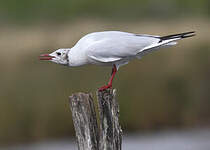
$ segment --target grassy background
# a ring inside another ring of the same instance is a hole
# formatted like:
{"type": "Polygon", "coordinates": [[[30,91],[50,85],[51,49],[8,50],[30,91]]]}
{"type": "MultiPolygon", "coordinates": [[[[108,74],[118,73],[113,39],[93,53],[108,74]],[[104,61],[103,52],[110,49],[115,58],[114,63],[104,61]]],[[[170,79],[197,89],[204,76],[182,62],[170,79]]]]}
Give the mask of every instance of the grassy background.
{"type": "Polygon", "coordinates": [[[193,0],[173,0],[169,1],[165,0],[117,0],[114,1],[110,0],[104,0],[100,1],[96,0],[62,0],[58,1],[54,0],[44,0],[46,1],[38,0],[21,0],[17,1],[7,0],[2,0],[0,3],[0,16],[3,20],[21,23],[26,23],[38,21],[50,21],[58,23],[65,22],[68,20],[74,19],[80,17],[103,17],[103,19],[118,19],[123,20],[127,19],[148,18],[148,17],[157,19],[166,18],[171,19],[175,17],[192,16],[204,16],[209,17],[210,13],[209,9],[210,5],[209,0],[201,0],[197,1],[193,0]]]}
{"type": "Polygon", "coordinates": [[[38,56],[42,53],[51,52],[60,47],[72,47],[81,37],[90,32],[108,30],[119,30],[137,33],[144,33],[158,35],[164,35],[193,30],[197,31],[197,36],[193,38],[180,41],[176,47],[166,48],[148,55],[141,60],[135,60],[120,69],[114,82],[114,86],[118,91],[118,98],[120,105],[121,113],[120,120],[125,132],[134,132],[138,130],[145,130],[150,131],[171,128],[179,128],[203,126],[209,126],[210,121],[209,117],[210,99],[209,88],[210,90],[210,57],[209,28],[210,24],[209,17],[209,1],[205,0],[197,1],[182,0],[166,1],[143,0],[139,1],[109,1],[83,0],[71,1],[47,1],[35,0],[28,1],[24,0],[16,1],[0,1],[0,84],[0,144],[14,144],[20,142],[26,142],[40,140],[50,138],[59,138],[72,136],[74,134],[70,111],[68,105],[68,96],[75,92],[82,91],[95,93],[96,89],[106,83],[110,74],[111,68],[107,67],[87,66],[76,68],[69,68],[51,63],[38,61],[38,56]]]}

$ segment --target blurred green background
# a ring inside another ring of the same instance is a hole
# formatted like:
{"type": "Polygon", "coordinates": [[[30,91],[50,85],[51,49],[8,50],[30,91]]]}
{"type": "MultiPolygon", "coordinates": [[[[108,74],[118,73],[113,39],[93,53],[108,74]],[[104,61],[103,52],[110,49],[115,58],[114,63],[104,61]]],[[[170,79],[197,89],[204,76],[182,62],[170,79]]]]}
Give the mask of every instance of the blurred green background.
{"type": "Polygon", "coordinates": [[[47,139],[70,137],[74,135],[74,129],[72,124],[71,115],[68,104],[68,96],[75,92],[82,91],[95,93],[96,89],[106,83],[110,74],[111,68],[94,66],[87,66],[76,68],[69,68],[48,62],[40,62],[37,57],[42,53],[51,52],[59,48],[67,47],[71,47],[84,35],[91,32],[109,30],[119,30],[136,33],[142,33],[158,35],[164,35],[195,30],[198,36],[180,41],[178,45],[170,48],[166,48],[148,55],[141,60],[135,60],[120,69],[114,82],[114,88],[117,88],[118,94],[118,100],[120,104],[120,119],[124,132],[132,132],[145,130],[149,131],[172,128],[187,128],[202,126],[209,127],[210,123],[210,35],[210,0],[204,0],[197,1],[193,0],[115,0],[117,1],[105,0],[101,1],[95,0],[21,0],[17,1],[11,0],[0,0],[0,107],[0,145],[22,143],[47,139]]]}

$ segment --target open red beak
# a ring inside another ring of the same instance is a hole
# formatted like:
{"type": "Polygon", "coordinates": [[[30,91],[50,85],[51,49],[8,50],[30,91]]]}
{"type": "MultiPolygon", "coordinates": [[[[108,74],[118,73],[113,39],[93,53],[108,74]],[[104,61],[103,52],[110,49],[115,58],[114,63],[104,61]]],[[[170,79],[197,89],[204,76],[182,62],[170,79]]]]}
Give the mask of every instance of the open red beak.
{"type": "Polygon", "coordinates": [[[50,56],[49,54],[41,54],[39,58],[41,60],[53,60],[51,59],[55,57],[54,56],[50,56]]]}

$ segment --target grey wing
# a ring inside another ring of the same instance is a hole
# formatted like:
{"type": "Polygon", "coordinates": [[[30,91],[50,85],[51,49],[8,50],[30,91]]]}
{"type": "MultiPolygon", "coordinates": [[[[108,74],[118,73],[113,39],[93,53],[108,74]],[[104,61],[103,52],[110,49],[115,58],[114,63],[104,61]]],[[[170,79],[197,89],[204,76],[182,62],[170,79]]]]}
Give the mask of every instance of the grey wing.
{"type": "MultiPolygon", "coordinates": [[[[163,37],[150,35],[139,34],[135,34],[123,32],[113,31],[109,31],[111,32],[105,32],[98,34],[100,38],[94,42],[89,46],[89,52],[88,56],[93,59],[100,62],[114,62],[126,58],[138,57],[139,58],[145,54],[164,46],[168,46],[175,45],[177,40],[194,36],[194,32],[187,32],[183,33],[164,36],[163,37]]],[[[97,39],[97,36],[94,37],[97,39]]]]}
{"type": "Polygon", "coordinates": [[[111,36],[103,38],[100,40],[96,41],[90,46],[89,47],[89,52],[88,56],[93,59],[97,61],[106,63],[107,62],[113,62],[118,61],[125,58],[130,58],[135,57],[140,53],[147,47],[155,46],[160,40],[159,38],[151,36],[147,36],[141,35],[143,36],[138,36],[134,34],[128,34],[130,35],[125,35],[111,36]]]}

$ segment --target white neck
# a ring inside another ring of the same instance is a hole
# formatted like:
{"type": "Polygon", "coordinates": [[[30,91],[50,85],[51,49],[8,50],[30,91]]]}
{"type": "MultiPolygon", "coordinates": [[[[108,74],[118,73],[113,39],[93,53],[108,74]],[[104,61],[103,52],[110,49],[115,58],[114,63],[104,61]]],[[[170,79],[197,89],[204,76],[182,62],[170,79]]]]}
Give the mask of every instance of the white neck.
{"type": "Polygon", "coordinates": [[[85,51],[82,51],[75,47],[74,47],[70,49],[68,53],[69,65],[70,66],[79,66],[84,65],[88,63],[87,58],[84,52],[85,51]]]}

